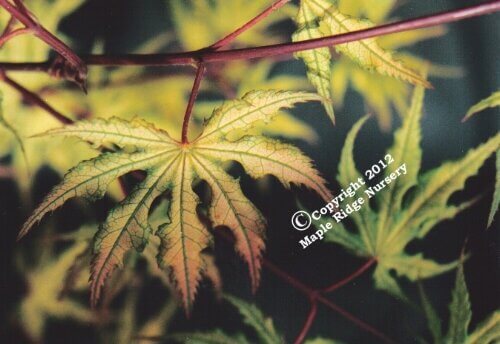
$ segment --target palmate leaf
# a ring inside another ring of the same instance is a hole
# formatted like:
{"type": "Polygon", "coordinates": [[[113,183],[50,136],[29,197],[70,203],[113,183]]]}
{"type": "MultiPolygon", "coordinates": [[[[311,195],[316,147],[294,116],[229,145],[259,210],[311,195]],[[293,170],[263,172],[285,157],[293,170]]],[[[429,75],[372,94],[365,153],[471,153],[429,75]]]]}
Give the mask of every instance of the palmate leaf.
{"type": "MultiPolygon", "coordinates": [[[[463,188],[466,180],[477,173],[485,160],[500,147],[500,133],[480,146],[471,150],[461,160],[445,163],[437,168],[419,176],[422,152],[420,146],[420,127],[424,90],[422,86],[417,86],[414,93],[410,110],[403,120],[402,127],[396,131],[393,147],[388,150],[394,160],[385,170],[380,180],[386,184],[384,188],[374,196],[378,211],[373,210],[368,201],[368,197],[364,191],[369,185],[365,185],[356,193],[366,201],[359,212],[355,212],[349,216],[357,229],[357,233],[351,232],[340,227],[327,233],[327,240],[338,243],[357,255],[367,257],[376,257],[377,267],[374,273],[375,284],[378,288],[383,289],[401,298],[405,298],[395,279],[390,272],[394,271],[399,275],[414,281],[431,277],[449,270],[457,263],[440,264],[425,258],[420,254],[408,255],[405,251],[406,245],[416,239],[422,239],[438,223],[446,219],[450,219],[474,202],[474,200],[458,205],[448,205],[449,196],[463,188]],[[404,163],[408,172],[387,184],[384,180],[397,170],[404,163]],[[408,198],[408,202],[403,202],[403,198],[408,198]]],[[[348,135],[341,156],[339,166],[338,181],[344,189],[361,176],[355,165],[353,154],[354,142],[358,132],[367,119],[366,116],[356,124],[348,135]]]]}
{"type": "Polygon", "coordinates": [[[441,329],[441,322],[433,309],[432,305],[427,299],[422,289],[421,295],[424,309],[427,315],[428,325],[429,329],[433,335],[434,343],[439,344],[457,343],[472,344],[488,344],[500,340],[500,311],[496,311],[478,325],[472,333],[469,333],[469,327],[472,316],[470,299],[465,279],[463,264],[463,260],[462,258],[457,270],[454,288],[452,292],[452,300],[449,306],[450,316],[447,333],[443,336],[441,329]]]}
{"type": "MultiPolygon", "coordinates": [[[[292,37],[294,41],[317,38],[365,29],[371,27],[372,23],[366,20],[359,20],[344,14],[340,12],[334,2],[329,0],[302,0],[296,20],[299,29],[292,37]]],[[[387,51],[380,46],[374,38],[359,41],[336,45],[335,48],[338,53],[353,61],[359,66],[366,70],[375,72],[381,75],[391,77],[414,84],[418,84],[430,87],[430,83],[396,59],[387,51]]],[[[332,57],[328,48],[320,48],[299,53],[295,56],[303,59],[306,65],[309,79],[316,88],[319,94],[325,98],[325,108],[332,121],[334,120],[332,103],[328,100],[332,98],[331,91],[331,84],[335,87],[334,79],[331,73],[330,65],[332,57]]],[[[388,6],[393,6],[389,1],[388,6]]]]}
{"type": "Polygon", "coordinates": [[[43,201],[27,221],[20,232],[21,237],[47,213],[63,205],[68,199],[79,196],[95,199],[102,197],[110,183],[128,172],[141,170],[147,173],[145,179],[139,182],[126,198],[111,211],[95,236],[91,280],[91,301],[96,304],[105,281],[115,268],[121,265],[127,252],[133,249],[141,252],[154,230],[148,220],[149,210],[153,201],[168,190],[171,196],[169,219],[156,233],[161,240],[158,258],[159,265],[169,270],[180,294],[187,312],[192,306],[198,284],[207,264],[201,252],[211,244],[212,237],[198,217],[197,210],[199,199],[193,189],[193,183],[199,179],[206,181],[212,192],[209,214],[214,226],[228,226],[236,238],[236,249],[248,264],[253,290],[258,286],[260,275],[260,263],[263,247],[265,221],[255,206],[244,196],[237,181],[223,170],[221,163],[227,161],[238,161],[251,177],[258,178],[270,173],[275,176],[287,187],[292,183],[306,186],[315,191],[325,200],[331,197],[324,181],[313,167],[311,161],[293,146],[260,136],[246,136],[231,140],[226,139],[231,132],[250,128],[260,120],[273,117],[281,108],[289,108],[297,103],[321,99],[314,94],[299,92],[267,91],[254,91],[246,94],[243,98],[227,102],[215,110],[207,122],[201,135],[190,143],[181,143],[171,138],[168,133],[139,120],[128,122],[117,119],[81,122],[48,132],[52,136],[77,137],[98,146],[112,143],[119,148],[117,152],[104,153],[73,168],[43,201]]]}

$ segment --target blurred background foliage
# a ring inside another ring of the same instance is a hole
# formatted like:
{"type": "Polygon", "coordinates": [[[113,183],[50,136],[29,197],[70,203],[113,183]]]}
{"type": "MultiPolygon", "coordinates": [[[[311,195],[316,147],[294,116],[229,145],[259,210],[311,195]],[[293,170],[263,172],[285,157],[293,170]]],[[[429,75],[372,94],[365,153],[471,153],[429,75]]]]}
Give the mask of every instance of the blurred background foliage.
{"type": "MultiPolygon", "coordinates": [[[[19,227],[30,211],[71,166],[96,154],[87,144],[67,139],[26,138],[59,125],[50,115],[26,103],[6,85],[0,83],[5,118],[23,139],[28,163],[27,167],[21,148],[12,133],[0,127],[0,212],[3,237],[0,248],[0,340],[12,344],[26,341],[90,343],[95,341],[128,343],[137,334],[154,336],[174,332],[187,332],[221,328],[255,337],[249,330],[242,329],[236,310],[218,297],[222,277],[224,291],[251,301],[274,320],[274,325],[289,342],[298,334],[308,310],[308,300],[265,270],[259,292],[252,297],[245,268],[229,244],[215,236],[217,249],[214,259],[220,271],[203,284],[190,320],[178,309],[166,276],[153,265],[155,247],[149,247],[143,257],[131,256],[126,267],[112,278],[102,307],[91,313],[85,284],[88,276],[87,241],[116,199],[124,197],[118,185],[113,185],[110,197],[91,206],[81,201],[72,202],[20,243],[14,243],[19,227]]],[[[441,27],[381,38],[383,47],[400,50],[398,56],[417,68],[425,61],[431,61],[430,80],[436,89],[427,92],[422,127],[423,171],[429,170],[444,161],[457,158],[498,132],[498,111],[494,109],[461,125],[460,121],[469,107],[498,88],[500,25],[498,14],[441,27]]],[[[260,12],[270,1],[178,0],[54,0],[26,0],[26,4],[48,29],[64,39],[78,52],[126,53],[133,52],[151,53],[197,49],[209,45],[260,12]]],[[[400,125],[399,115],[407,109],[411,87],[401,81],[368,73],[347,59],[337,56],[332,68],[332,90],[338,124],[333,128],[321,105],[308,103],[257,130],[294,142],[313,159],[334,190],[339,157],[348,129],[368,111],[377,117],[360,132],[355,154],[360,171],[379,159],[391,143],[391,128],[400,125]]],[[[74,86],[37,73],[10,73],[11,77],[46,100],[59,111],[74,119],[119,116],[126,119],[140,116],[178,136],[193,76],[191,67],[148,68],[90,68],[88,96],[74,86]]],[[[491,158],[460,194],[454,196],[457,203],[483,192],[485,197],[468,211],[442,224],[423,242],[417,242],[410,250],[423,252],[441,262],[456,259],[467,238],[471,256],[464,267],[472,302],[473,326],[498,307],[498,219],[489,232],[485,230],[496,170],[491,158]]],[[[302,236],[289,225],[289,218],[296,209],[296,200],[271,177],[255,182],[242,175],[243,190],[269,220],[266,257],[308,285],[322,287],[349,274],[363,262],[328,244],[319,244],[304,251],[296,244],[302,236]]],[[[264,60],[231,62],[212,66],[194,110],[196,118],[193,137],[216,104],[254,89],[311,90],[302,61],[280,57],[264,60]]],[[[374,289],[369,274],[337,292],[334,301],[401,342],[412,343],[421,335],[430,340],[421,311],[374,289]]],[[[396,18],[409,18],[480,2],[460,0],[418,1],[374,0],[338,1],[341,11],[379,23],[396,18]]],[[[288,41],[295,28],[291,19],[296,13],[296,2],[283,8],[234,42],[234,48],[288,41]]],[[[321,308],[310,334],[356,343],[377,341],[336,313],[321,308]]],[[[41,61],[52,55],[48,47],[29,36],[14,39],[0,49],[0,61],[41,61]]],[[[453,272],[425,282],[427,293],[442,319],[446,319],[454,280],[453,272]]],[[[316,196],[297,188],[292,195],[313,207],[319,205],[316,196]]],[[[5,26],[9,16],[0,10],[0,25],[5,26]]],[[[408,292],[418,301],[416,288],[407,283],[408,292]]],[[[230,169],[236,176],[242,173],[237,164],[230,169]]]]}

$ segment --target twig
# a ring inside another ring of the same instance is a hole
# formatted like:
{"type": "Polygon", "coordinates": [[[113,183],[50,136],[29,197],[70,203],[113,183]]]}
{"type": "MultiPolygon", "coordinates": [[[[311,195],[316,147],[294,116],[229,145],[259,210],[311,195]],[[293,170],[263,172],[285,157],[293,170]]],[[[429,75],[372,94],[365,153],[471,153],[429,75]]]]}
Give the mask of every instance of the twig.
{"type": "Polygon", "coordinates": [[[345,278],[338,282],[333,284],[330,286],[322,290],[322,292],[327,293],[332,292],[338,289],[347,284],[362,274],[373,265],[375,264],[376,260],[377,259],[373,258],[369,260],[364,264],[357,270],[345,278]]]}
{"type": "Polygon", "coordinates": [[[193,85],[184,117],[183,121],[182,130],[182,144],[188,143],[188,133],[189,125],[193,107],[196,99],[199,92],[200,85],[204,75],[205,70],[205,66],[202,61],[198,66],[195,79],[193,85]]]}
{"type": "MultiPolygon", "coordinates": [[[[131,66],[135,65],[146,66],[191,65],[202,61],[209,63],[245,59],[250,59],[289,54],[301,51],[336,45],[394,33],[401,32],[449,23],[496,12],[500,10],[500,0],[440,13],[392,23],[352,32],[297,42],[292,42],[249,48],[215,51],[204,49],[195,51],[176,53],[142,55],[138,54],[118,55],[92,55],[82,56],[83,61],[88,65],[113,66],[131,66]]],[[[24,64],[17,66],[11,63],[0,63],[0,69],[9,70],[10,68],[28,70],[39,70],[47,67],[50,62],[24,64]]],[[[0,0],[0,3],[6,1],[0,0]]]]}
{"type": "Polygon", "coordinates": [[[20,93],[24,99],[26,101],[38,106],[50,114],[59,121],[64,124],[69,124],[73,123],[73,120],[67,117],[55,109],[50,105],[42,99],[35,93],[27,89],[26,88],[10,78],[4,73],[0,69],[0,79],[20,93]]]}
{"type": "Polygon", "coordinates": [[[316,299],[312,299],[314,300],[311,300],[311,307],[303,327],[301,331],[294,342],[294,344],[301,344],[305,339],[309,330],[313,323],[316,317],[317,313],[317,304],[316,299]]]}
{"type": "Polygon", "coordinates": [[[15,37],[32,32],[32,29],[28,28],[19,28],[21,29],[11,30],[10,30],[4,34],[0,37],[0,47],[2,47],[6,42],[15,37]]]}
{"type": "Polygon", "coordinates": [[[264,259],[263,264],[266,268],[282,279],[290,285],[307,296],[310,301],[316,300],[344,317],[362,329],[370,333],[381,340],[386,343],[396,343],[394,340],[370,325],[366,323],[349,312],[331,301],[324,296],[318,291],[306,285],[283,271],[272,263],[264,259]]]}
{"type": "Polygon", "coordinates": [[[229,44],[240,35],[248,30],[267,17],[272,13],[282,7],[291,0],[278,0],[258,15],[233,32],[218,41],[210,46],[209,49],[218,50],[223,47],[229,44]]]}

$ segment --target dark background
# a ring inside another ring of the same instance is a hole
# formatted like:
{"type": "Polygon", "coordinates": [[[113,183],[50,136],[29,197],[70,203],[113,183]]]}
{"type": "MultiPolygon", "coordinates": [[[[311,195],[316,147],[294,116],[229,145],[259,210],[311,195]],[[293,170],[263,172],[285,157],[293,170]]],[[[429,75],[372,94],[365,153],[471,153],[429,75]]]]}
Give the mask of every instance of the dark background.
{"type": "MultiPolygon", "coordinates": [[[[466,75],[457,79],[431,79],[435,89],[426,93],[425,114],[422,124],[423,172],[445,161],[462,157],[468,149],[478,145],[498,132],[498,110],[488,110],[462,125],[460,120],[470,106],[498,89],[499,69],[500,16],[496,14],[448,25],[449,33],[443,37],[416,45],[411,50],[434,62],[462,67],[466,75]]],[[[495,172],[494,159],[489,159],[478,175],[467,182],[465,191],[453,196],[452,201],[461,201],[478,194],[486,194],[481,201],[451,221],[443,222],[429,234],[423,243],[411,243],[409,251],[423,248],[426,255],[443,263],[457,258],[468,237],[467,248],[472,254],[465,267],[466,278],[471,295],[473,315],[471,329],[499,306],[499,272],[498,219],[489,231],[485,230],[494,184],[495,172]]],[[[296,209],[296,197],[310,204],[319,204],[314,195],[302,189],[284,190],[274,179],[266,191],[257,190],[248,177],[243,177],[243,189],[269,220],[266,258],[308,285],[315,287],[323,287],[343,278],[364,263],[335,245],[319,243],[304,251],[296,245],[302,234],[294,231],[289,223],[290,217],[296,209]]],[[[95,38],[104,38],[108,53],[125,53],[171,25],[166,1],[155,0],[131,1],[97,0],[87,2],[79,11],[65,20],[62,28],[74,41],[78,52],[89,52],[95,38]]],[[[291,342],[303,326],[309,305],[305,297],[264,269],[260,288],[255,296],[251,295],[246,268],[228,243],[216,236],[216,256],[223,278],[226,291],[257,303],[265,313],[273,317],[277,329],[291,342]]],[[[26,340],[15,322],[15,308],[26,291],[22,276],[14,270],[14,252],[19,249],[32,247],[38,243],[36,234],[17,244],[15,238],[25,213],[21,208],[14,184],[1,180],[0,185],[0,219],[2,234],[0,245],[0,336],[2,342],[17,343],[26,340]]],[[[331,295],[330,299],[401,343],[413,343],[426,331],[424,318],[418,310],[398,302],[383,292],[375,291],[369,273],[331,295]]],[[[308,105],[319,115],[307,117],[320,136],[320,142],[315,146],[296,142],[316,163],[318,168],[330,182],[334,180],[341,147],[349,128],[366,112],[359,95],[350,91],[344,110],[337,113],[337,126],[333,129],[320,106],[308,105]]],[[[201,289],[190,321],[179,311],[171,327],[173,331],[201,330],[219,327],[231,330],[242,326],[232,307],[217,303],[205,282],[201,289]]],[[[352,343],[378,343],[377,339],[330,310],[320,306],[317,319],[309,332],[312,337],[319,335],[352,343]]],[[[392,133],[381,133],[373,119],[362,129],[355,150],[359,169],[363,170],[380,158],[392,141],[392,133]]],[[[72,323],[52,321],[47,328],[47,342],[89,343],[96,340],[96,329],[72,323]]],[[[448,320],[448,310],[455,273],[448,273],[423,283],[442,319],[448,320]]],[[[407,1],[395,14],[400,18],[408,18],[479,3],[475,1],[407,1]]],[[[167,295],[160,285],[144,286],[138,319],[155,311],[167,295]]],[[[64,231],[82,219],[76,206],[68,206],[53,217],[64,231]]],[[[47,169],[37,176],[36,199],[47,192],[59,179],[47,169]]],[[[297,72],[304,71],[301,63],[292,60],[277,67],[297,72]]],[[[415,286],[403,283],[413,300],[417,301],[415,286]]],[[[103,201],[97,206],[108,210],[110,204],[103,201]]],[[[396,118],[394,126],[400,125],[396,118]]]]}

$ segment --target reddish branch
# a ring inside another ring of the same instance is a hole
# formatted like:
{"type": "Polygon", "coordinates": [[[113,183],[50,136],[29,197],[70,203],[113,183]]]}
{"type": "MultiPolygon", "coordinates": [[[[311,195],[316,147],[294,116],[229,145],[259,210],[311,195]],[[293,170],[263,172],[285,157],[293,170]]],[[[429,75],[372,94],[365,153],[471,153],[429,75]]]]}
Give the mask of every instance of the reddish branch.
{"type": "MultiPolygon", "coordinates": [[[[315,39],[250,48],[216,51],[209,49],[203,49],[195,51],[177,53],[141,55],[137,54],[119,55],[92,55],[82,56],[82,60],[88,65],[121,66],[131,65],[150,66],[189,65],[195,64],[200,61],[207,63],[244,59],[260,58],[278,55],[290,54],[300,51],[341,44],[378,36],[390,34],[439,25],[496,12],[500,10],[500,0],[499,0],[464,8],[383,25],[367,29],[315,39]]],[[[37,63],[0,63],[0,69],[9,70],[46,70],[50,65],[50,61],[37,63]]],[[[1,4],[7,0],[0,0],[1,4]]]]}
{"type": "Polygon", "coordinates": [[[311,303],[311,307],[305,322],[301,331],[298,336],[294,342],[294,344],[301,344],[305,339],[309,330],[313,323],[316,317],[317,313],[317,304],[316,299],[314,299],[310,300],[311,303]]]}
{"type": "MultiPolygon", "coordinates": [[[[310,311],[302,329],[294,343],[298,344],[302,342],[305,338],[311,326],[316,314],[315,305],[318,302],[338,313],[355,324],[358,327],[370,333],[381,340],[386,343],[395,343],[395,341],[380,331],[361,320],[346,310],[332,302],[321,293],[325,291],[318,289],[314,289],[306,285],[288,274],[269,261],[264,260],[263,265],[269,270],[282,279],[291,286],[307,296],[311,304],[311,311],[310,311]]],[[[340,282],[333,284],[333,286],[337,285],[337,289],[358,277],[370,267],[374,264],[375,260],[371,259],[359,269],[344,279],[340,282]]]]}
{"type": "MultiPolygon", "coordinates": [[[[191,65],[202,61],[206,63],[245,59],[259,58],[294,53],[300,51],[341,44],[378,36],[390,34],[439,25],[496,12],[500,10],[500,0],[450,11],[387,24],[367,29],[315,39],[250,48],[216,51],[209,49],[203,49],[195,51],[178,53],[141,55],[134,54],[126,55],[89,55],[81,57],[87,65],[121,66],[128,65],[155,66],[182,65],[191,65]]],[[[36,64],[11,64],[0,63],[0,69],[6,70],[10,68],[28,70],[39,70],[47,67],[48,62],[43,62],[36,64]]],[[[0,4],[7,1],[0,0],[0,4]]]]}

